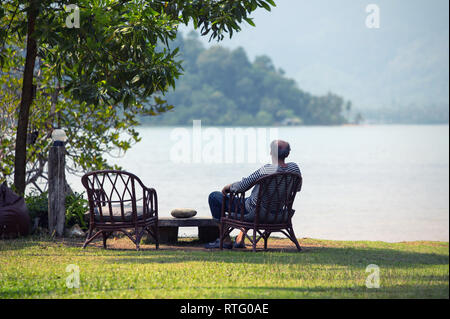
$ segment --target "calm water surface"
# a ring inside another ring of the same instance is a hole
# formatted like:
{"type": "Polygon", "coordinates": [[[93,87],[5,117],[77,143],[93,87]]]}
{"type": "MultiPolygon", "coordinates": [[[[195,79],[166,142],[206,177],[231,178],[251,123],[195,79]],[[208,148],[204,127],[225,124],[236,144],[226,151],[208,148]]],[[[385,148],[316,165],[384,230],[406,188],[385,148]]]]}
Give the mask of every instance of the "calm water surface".
{"type": "MultiPolygon", "coordinates": [[[[288,127],[278,128],[278,137],[290,142],[292,150],[289,160],[299,163],[304,179],[304,185],[294,204],[296,212],[293,221],[297,237],[306,237],[342,240],[380,240],[389,242],[412,240],[449,240],[449,126],[385,126],[327,127],[288,127]]],[[[157,189],[161,216],[169,216],[171,209],[178,207],[196,208],[199,216],[210,216],[207,200],[209,193],[246,176],[261,166],[257,163],[229,164],[174,163],[169,155],[176,142],[170,139],[173,128],[141,127],[139,131],[143,140],[134,146],[124,157],[110,159],[126,170],[138,175],[146,185],[157,189]]],[[[69,181],[75,190],[83,191],[78,177],[70,177],[69,181]]],[[[192,235],[196,233],[195,229],[180,229],[181,235],[192,235]]]]}

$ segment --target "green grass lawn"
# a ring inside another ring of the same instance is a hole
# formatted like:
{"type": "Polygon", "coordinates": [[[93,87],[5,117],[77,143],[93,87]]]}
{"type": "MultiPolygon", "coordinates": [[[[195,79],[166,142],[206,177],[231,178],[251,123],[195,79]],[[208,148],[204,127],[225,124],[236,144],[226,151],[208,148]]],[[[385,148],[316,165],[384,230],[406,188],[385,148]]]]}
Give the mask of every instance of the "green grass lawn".
{"type": "MultiPolygon", "coordinates": [[[[269,239],[269,252],[259,251],[255,254],[248,249],[241,251],[209,251],[183,244],[178,247],[163,246],[157,252],[152,245],[144,245],[141,251],[131,249],[120,249],[112,244],[112,249],[104,250],[97,245],[89,246],[84,250],[79,247],[81,242],[55,241],[42,236],[15,240],[0,240],[0,298],[449,298],[449,244],[442,242],[420,242],[394,243],[355,241],[332,241],[303,239],[299,242],[305,249],[298,254],[288,240],[280,239],[269,239]],[[371,263],[379,266],[380,288],[367,288],[365,284],[368,273],[365,268],[371,263]],[[80,288],[66,288],[66,278],[71,274],[65,270],[72,263],[80,268],[80,288]]],[[[119,239],[115,241],[124,243],[127,239],[119,239]]]]}

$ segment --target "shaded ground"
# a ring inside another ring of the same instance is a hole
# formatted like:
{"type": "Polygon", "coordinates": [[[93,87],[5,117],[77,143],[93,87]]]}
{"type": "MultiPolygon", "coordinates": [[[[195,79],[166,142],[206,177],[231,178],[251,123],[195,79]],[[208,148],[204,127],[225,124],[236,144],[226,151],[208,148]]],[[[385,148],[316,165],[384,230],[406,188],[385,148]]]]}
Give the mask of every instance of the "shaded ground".
{"type": "MultiPolygon", "coordinates": [[[[204,243],[199,242],[198,238],[179,238],[178,244],[160,244],[160,249],[165,250],[203,251],[207,251],[204,247],[204,243]]],[[[270,238],[268,242],[268,251],[273,251],[298,252],[294,244],[288,240],[279,238],[270,238]]],[[[107,240],[107,249],[112,250],[135,250],[135,245],[127,237],[116,237],[107,240]]],[[[80,239],[65,238],[57,241],[72,246],[82,247],[84,240],[80,239]]],[[[155,244],[149,243],[143,240],[140,246],[140,250],[155,250],[155,244]]],[[[246,241],[246,248],[242,249],[233,249],[236,251],[252,252],[252,248],[250,243],[246,241]]],[[[94,247],[103,248],[103,243],[101,239],[99,239],[89,245],[94,247]]],[[[313,247],[320,247],[319,243],[309,243],[308,245],[301,248],[307,250],[313,247]]],[[[263,243],[261,239],[257,246],[257,250],[263,250],[263,243]]]]}
{"type": "Polygon", "coordinates": [[[250,248],[227,250],[207,250],[197,241],[185,237],[178,245],[161,245],[161,250],[155,250],[154,244],[143,244],[140,251],[136,251],[133,243],[127,238],[108,239],[108,250],[103,250],[101,240],[91,244],[85,249],[80,249],[84,239],[53,239],[43,236],[11,240],[0,240],[0,298],[310,298],[449,298],[449,244],[442,242],[417,242],[395,243],[356,241],[333,241],[304,238],[299,241],[304,249],[300,254],[289,240],[273,238],[269,239],[269,251],[253,253],[250,248]],[[368,288],[366,283],[371,272],[366,267],[373,264],[379,267],[380,288],[368,288]],[[80,288],[71,288],[66,285],[72,273],[69,267],[76,266],[79,270],[80,288]]]}

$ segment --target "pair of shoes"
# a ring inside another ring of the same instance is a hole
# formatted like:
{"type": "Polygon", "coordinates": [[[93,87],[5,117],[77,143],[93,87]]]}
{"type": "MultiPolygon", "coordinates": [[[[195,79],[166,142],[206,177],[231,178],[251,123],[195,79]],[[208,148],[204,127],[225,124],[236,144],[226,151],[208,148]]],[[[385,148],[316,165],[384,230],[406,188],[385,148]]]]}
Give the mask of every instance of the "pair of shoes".
{"type": "Polygon", "coordinates": [[[235,241],[233,248],[239,248],[237,249],[243,248],[247,247],[246,246],[244,241],[239,242],[235,241]]]}
{"type": "MultiPolygon", "coordinates": [[[[208,249],[220,248],[220,239],[217,239],[216,241],[209,243],[204,246],[207,250],[208,249]]],[[[223,248],[227,249],[231,249],[233,244],[224,242],[223,244],[223,248]]]]}

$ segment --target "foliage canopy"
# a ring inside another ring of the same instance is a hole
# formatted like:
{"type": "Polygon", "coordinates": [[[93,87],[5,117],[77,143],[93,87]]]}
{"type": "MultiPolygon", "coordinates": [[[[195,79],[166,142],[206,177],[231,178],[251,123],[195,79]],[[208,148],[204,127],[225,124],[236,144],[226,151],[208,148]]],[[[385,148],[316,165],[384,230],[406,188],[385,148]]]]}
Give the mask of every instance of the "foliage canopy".
{"type": "MultiPolygon", "coordinates": [[[[67,99],[69,104],[118,109],[127,109],[134,106],[147,105],[146,111],[154,115],[165,111],[170,108],[162,99],[156,97],[152,106],[148,100],[153,94],[162,94],[175,85],[175,79],[181,74],[181,68],[175,57],[178,50],[170,50],[168,43],[176,37],[178,25],[191,22],[205,35],[210,35],[210,39],[222,40],[226,32],[230,35],[240,30],[239,24],[244,21],[253,24],[249,14],[260,7],[270,10],[270,6],[275,6],[274,0],[245,0],[241,1],[225,0],[174,0],[168,1],[120,0],[78,0],[80,27],[69,28],[66,23],[68,14],[66,9],[71,1],[57,0],[2,0],[0,8],[0,65],[4,73],[15,72],[22,76],[21,100],[18,109],[14,156],[14,185],[19,194],[24,194],[26,185],[27,141],[30,112],[38,88],[36,74],[40,69],[47,80],[39,88],[45,94],[54,96],[53,106],[57,105],[60,92],[67,99]],[[8,58],[19,48],[25,48],[23,70],[11,70],[7,65],[8,58]],[[36,59],[41,64],[36,68],[36,59]]],[[[60,126],[51,121],[50,127],[60,126]]],[[[63,118],[60,112],[58,118],[63,118]]]]}

